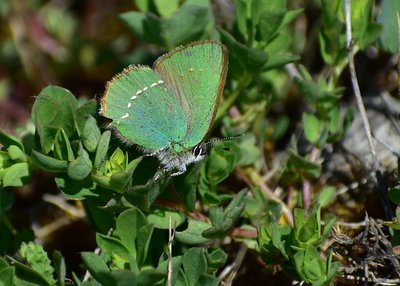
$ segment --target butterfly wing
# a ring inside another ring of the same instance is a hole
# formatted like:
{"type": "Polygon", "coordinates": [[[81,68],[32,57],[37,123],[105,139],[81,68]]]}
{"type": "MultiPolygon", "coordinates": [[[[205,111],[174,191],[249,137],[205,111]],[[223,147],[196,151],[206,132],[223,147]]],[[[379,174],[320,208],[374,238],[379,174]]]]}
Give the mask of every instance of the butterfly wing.
{"type": "Polygon", "coordinates": [[[188,46],[178,48],[171,52],[159,58],[154,65],[154,69],[169,85],[180,102],[186,117],[187,124],[186,137],[180,142],[185,148],[190,148],[201,142],[207,134],[214,119],[220,97],[222,93],[226,78],[228,62],[228,53],[226,47],[220,43],[209,41],[194,43],[188,46]]]}
{"type": "Polygon", "coordinates": [[[161,77],[148,67],[140,66],[132,66],[116,76],[107,84],[105,95],[101,99],[101,114],[113,120],[112,124],[123,138],[128,141],[151,151],[160,149],[168,146],[169,142],[178,142],[184,139],[187,129],[187,125],[185,115],[181,106],[179,100],[161,77]]]}

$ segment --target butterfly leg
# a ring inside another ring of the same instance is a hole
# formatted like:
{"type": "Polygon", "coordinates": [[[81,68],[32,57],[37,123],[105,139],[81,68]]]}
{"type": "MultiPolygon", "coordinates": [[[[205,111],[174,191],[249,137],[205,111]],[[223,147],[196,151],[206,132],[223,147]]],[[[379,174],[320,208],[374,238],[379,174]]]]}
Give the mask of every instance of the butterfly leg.
{"type": "MultiPolygon", "coordinates": [[[[158,170],[153,179],[153,181],[157,181],[167,175],[171,170],[165,169],[163,170],[158,170]]],[[[173,176],[178,176],[186,172],[186,166],[183,166],[179,168],[178,171],[171,174],[170,173],[171,178],[173,176]]]]}
{"type": "Polygon", "coordinates": [[[185,165],[181,165],[178,170],[178,171],[171,174],[171,176],[178,176],[186,172],[186,168],[187,169],[185,165]]]}
{"type": "Polygon", "coordinates": [[[164,177],[165,176],[165,172],[162,170],[158,170],[154,176],[152,180],[154,181],[152,182],[155,182],[164,177]]]}

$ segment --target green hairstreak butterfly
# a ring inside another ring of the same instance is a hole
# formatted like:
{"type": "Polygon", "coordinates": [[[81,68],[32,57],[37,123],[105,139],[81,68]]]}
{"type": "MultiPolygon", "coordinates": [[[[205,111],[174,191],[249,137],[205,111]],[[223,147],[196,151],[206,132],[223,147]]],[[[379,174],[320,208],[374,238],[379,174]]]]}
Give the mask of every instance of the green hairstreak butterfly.
{"type": "Polygon", "coordinates": [[[135,144],[147,155],[155,156],[159,159],[163,174],[174,176],[184,173],[189,164],[200,161],[205,157],[207,144],[202,143],[213,122],[226,79],[228,62],[228,54],[227,49],[222,43],[211,41],[202,41],[179,47],[157,59],[152,68],[145,66],[130,66],[117,75],[107,83],[105,94],[100,100],[101,106],[100,114],[112,120],[111,126],[124,141],[135,144]]]}

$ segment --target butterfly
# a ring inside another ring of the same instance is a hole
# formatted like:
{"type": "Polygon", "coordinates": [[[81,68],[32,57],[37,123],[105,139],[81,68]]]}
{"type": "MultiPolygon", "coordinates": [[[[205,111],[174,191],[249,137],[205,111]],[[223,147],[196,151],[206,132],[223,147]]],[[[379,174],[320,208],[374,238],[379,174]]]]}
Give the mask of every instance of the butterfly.
{"type": "Polygon", "coordinates": [[[207,144],[203,142],[210,130],[213,123],[226,80],[228,65],[228,50],[222,43],[214,41],[201,41],[177,48],[157,59],[152,68],[141,65],[128,67],[114,77],[107,83],[105,92],[100,101],[100,114],[112,120],[111,125],[112,129],[116,130],[119,138],[128,143],[136,145],[144,154],[159,158],[162,175],[178,176],[186,172],[188,165],[203,160],[206,154],[207,144]]]}

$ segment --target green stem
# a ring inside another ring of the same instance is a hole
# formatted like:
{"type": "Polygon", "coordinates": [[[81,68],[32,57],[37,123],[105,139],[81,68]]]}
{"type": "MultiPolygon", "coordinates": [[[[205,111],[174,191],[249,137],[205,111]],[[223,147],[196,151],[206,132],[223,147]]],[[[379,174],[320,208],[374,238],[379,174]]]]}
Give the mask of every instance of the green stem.
{"type": "Polygon", "coordinates": [[[252,79],[252,78],[248,73],[247,75],[243,77],[235,91],[227,98],[223,101],[218,109],[217,114],[215,120],[215,122],[219,122],[219,121],[222,117],[233,104],[237,99],[243,91],[249,84],[252,79]]]}

